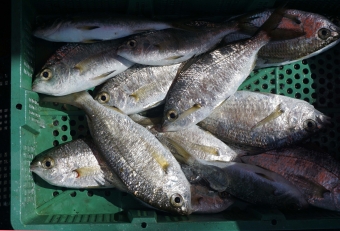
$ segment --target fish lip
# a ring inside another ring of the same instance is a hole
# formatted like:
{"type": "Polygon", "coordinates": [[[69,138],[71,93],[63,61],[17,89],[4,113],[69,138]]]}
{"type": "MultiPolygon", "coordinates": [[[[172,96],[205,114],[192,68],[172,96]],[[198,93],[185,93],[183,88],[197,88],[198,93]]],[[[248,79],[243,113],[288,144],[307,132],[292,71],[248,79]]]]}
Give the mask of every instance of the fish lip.
{"type": "Polygon", "coordinates": [[[318,123],[318,127],[319,129],[323,128],[332,124],[331,119],[331,117],[324,115],[320,115],[317,117],[318,123]]]}
{"type": "Polygon", "coordinates": [[[34,172],[35,169],[36,171],[37,166],[35,165],[30,165],[30,171],[33,172],[34,172]]]}

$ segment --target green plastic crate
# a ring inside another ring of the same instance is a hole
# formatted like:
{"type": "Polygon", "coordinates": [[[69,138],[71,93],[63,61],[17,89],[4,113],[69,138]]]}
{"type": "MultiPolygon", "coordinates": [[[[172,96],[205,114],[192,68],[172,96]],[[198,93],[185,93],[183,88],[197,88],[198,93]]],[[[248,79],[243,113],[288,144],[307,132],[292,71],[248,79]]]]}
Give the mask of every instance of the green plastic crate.
{"type": "MultiPolygon", "coordinates": [[[[227,1],[217,0],[157,0],[88,0],[80,1],[50,0],[42,1],[34,0],[26,1],[14,0],[12,4],[12,46],[11,81],[11,223],[15,229],[74,230],[136,230],[140,229],[159,230],[286,230],[309,229],[340,229],[340,213],[317,209],[302,211],[283,211],[260,208],[249,208],[243,211],[239,210],[228,211],[212,215],[199,215],[181,216],[158,212],[146,208],[131,196],[114,189],[110,190],[72,190],[51,186],[29,171],[29,165],[34,156],[49,148],[87,134],[88,130],[84,113],[74,107],[48,103],[40,105],[38,95],[31,91],[32,77],[41,67],[46,60],[61,44],[45,42],[32,37],[32,25],[34,25],[36,15],[63,14],[82,12],[108,12],[172,18],[206,15],[229,15],[279,5],[283,1],[257,0],[231,0],[227,1]]],[[[253,72],[239,89],[276,93],[302,99],[314,104],[317,109],[332,117],[332,126],[311,140],[339,159],[340,147],[340,45],[330,50],[313,58],[281,67],[264,69],[253,72]]],[[[291,1],[288,7],[320,13],[339,14],[340,1],[308,0],[291,1]]]]}

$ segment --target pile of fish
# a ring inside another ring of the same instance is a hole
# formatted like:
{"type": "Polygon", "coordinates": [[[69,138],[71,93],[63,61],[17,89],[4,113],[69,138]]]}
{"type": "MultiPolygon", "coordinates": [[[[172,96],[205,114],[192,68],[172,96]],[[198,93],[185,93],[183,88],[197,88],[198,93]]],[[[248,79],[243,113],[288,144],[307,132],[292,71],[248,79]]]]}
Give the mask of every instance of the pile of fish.
{"type": "Polygon", "coordinates": [[[297,145],[328,126],[331,119],[305,101],[274,94],[237,90],[254,68],[282,65],[313,56],[339,43],[340,29],[321,15],[297,10],[280,8],[239,15],[222,22],[186,20],[173,22],[163,22],[134,17],[103,15],[90,17],[81,15],[44,20],[44,24],[35,30],[34,35],[45,40],[69,43],[57,50],[38,73],[32,85],[32,91],[45,94],[40,96],[41,102],[56,102],[70,104],[82,109],[86,115],[91,137],[71,141],[37,155],[31,163],[30,169],[52,185],[73,188],[115,188],[133,195],[147,205],[158,210],[181,214],[222,212],[237,201],[280,209],[304,209],[310,205],[340,212],[340,164],[327,154],[304,148],[297,145]],[[144,113],[160,105],[164,113],[147,118],[144,113]],[[86,90],[95,87],[92,97],[86,90]]]}

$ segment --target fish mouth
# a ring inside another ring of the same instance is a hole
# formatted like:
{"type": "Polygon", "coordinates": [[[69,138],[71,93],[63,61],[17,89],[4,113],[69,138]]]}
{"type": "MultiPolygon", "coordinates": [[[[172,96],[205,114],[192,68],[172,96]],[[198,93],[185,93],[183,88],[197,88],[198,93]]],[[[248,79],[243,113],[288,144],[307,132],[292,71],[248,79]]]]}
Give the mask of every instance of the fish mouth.
{"type": "Polygon", "coordinates": [[[331,117],[324,115],[319,115],[317,118],[318,125],[317,125],[319,130],[320,129],[321,129],[326,127],[330,125],[331,125],[332,121],[331,123],[331,117]]]}
{"type": "Polygon", "coordinates": [[[33,172],[35,172],[33,171],[37,169],[37,166],[35,165],[30,165],[30,171],[33,172]]]}

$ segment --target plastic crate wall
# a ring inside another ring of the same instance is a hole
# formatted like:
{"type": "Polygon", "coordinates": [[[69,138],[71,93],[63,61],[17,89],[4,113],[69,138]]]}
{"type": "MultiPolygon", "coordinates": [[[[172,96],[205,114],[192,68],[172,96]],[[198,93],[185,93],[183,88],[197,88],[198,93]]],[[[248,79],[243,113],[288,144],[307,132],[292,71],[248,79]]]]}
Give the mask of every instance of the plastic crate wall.
{"type": "MultiPolygon", "coordinates": [[[[87,127],[83,112],[73,107],[59,104],[46,103],[40,104],[38,95],[31,91],[32,77],[60,44],[50,43],[33,38],[31,33],[35,15],[46,14],[103,11],[118,13],[142,14],[148,16],[165,17],[213,14],[235,14],[281,4],[281,1],[219,1],[168,0],[158,1],[144,0],[126,1],[122,0],[78,1],[21,1],[13,1],[13,18],[12,30],[13,36],[12,57],[12,93],[11,114],[13,123],[12,132],[12,165],[11,216],[13,227],[21,229],[51,229],[88,230],[93,229],[106,230],[119,229],[132,230],[148,228],[153,230],[200,229],[241,230],[251,230],[255,229],[270,230],[340,228],[340,213],[317,209],[300,212],[287,212],[276,210],[256,208],[250,208],[244,211],[234,211],[211,215],[200,215],[180,216],[163,213],[147,209],[129,195],[115,190],[72,190],[51,186],[29,171],[29,164],[34,156],[47,149],[87,134],[87,127]]],[[[333,125],[329,129],[312,139],[333,154],[337,155],[339,147],[337,143],[340,122],[338,118],[339,108],[335,94],[330,98],[324,95],[336,92],[337,72],[336,65],[326,68],[329,63],[336,62],[340,47],[338,46],[313,59],[310,59],[281,67],[265,69],[253,72],[240,88],[255,91],[270,92],[303,99],[313,104],[321,111],[332,116],[333,125]],[[328,83],[334,84],[333,89],[328,89],[328,83]],[[327,77],[327,73],[332,73],[334,78],[327,77]],[[318,60],[325,60],[321,65],[318,60]],[[323,73],[319,73],[321,69],[325,69],[323,73]],[[328,103],[333,101],[333,107],[328,103]]],[[[340,4],[330,0],[327,4],[318,1],[299,1],[292,2],[290,7],[318,12],[335,13],[340,4]]]]}

